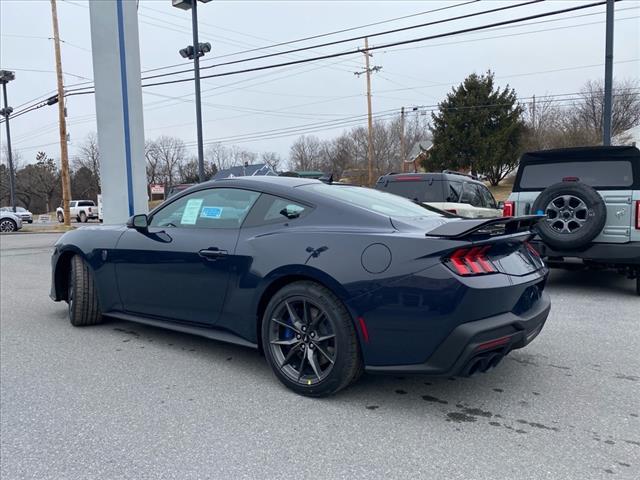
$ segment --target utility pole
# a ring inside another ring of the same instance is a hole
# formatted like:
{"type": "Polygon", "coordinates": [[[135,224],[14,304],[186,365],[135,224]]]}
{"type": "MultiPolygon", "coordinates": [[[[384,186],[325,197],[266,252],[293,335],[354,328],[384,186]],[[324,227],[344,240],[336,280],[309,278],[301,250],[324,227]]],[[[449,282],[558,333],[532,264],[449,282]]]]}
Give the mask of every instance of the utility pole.
{"type": "Polygon", "coordinates": [[[536,100],[535,93],[532,97],[532,126],[535,134],[536,128],[536,100]]]}
{"type": "Polygon", "coordinates": [[[15,188],[15,175],[13,161],[13,155],[11,143],[9,117],[14,110],[8,106],[7,87],[7,83],[15,79],[15,75],[13,71],[0,70],[0,83],[2,83],[4,107],[1,111],[2,116],[4,116],[6,125],[7,145],[7,156],[9,167],[10,200],[10,202],[14,214],[16,211],[15,188]]]}
{"type": "Polygon", "coordinates": [[[371,90],[371,73],[381,70],[381,66],[370,67],[369,57],[373,56],[368,52],[368,38],[365,38],[364,50],[363,52],[365,56],[365,70],[360,72],[353,72],[357,77],[366,73],[367,85],[367,97],[368,119],[368,181],[369,185],[373,185],[374,178],[373,177],[373,124],[372,113],[371,90]]]}
{"type": "Polygon", "coordinates": [[[604,95],[603,130],[603,145],[607,146],[611,144],[612,108],[612,77],[613,69],[614,15],[614,0],[607,0],[606,11],[606,29],[605,62],[604,95]]]}
{"type": "Polygon", "coordinates": [[[401,162],[401,172],[404,173],[405,171],[405,162],[406,158],[405,147],[405,106],[401,107],[400,130],[400,140],[401,162]]]}
{"type": "Polygon", "coordinates": [[[70,226],[70,212],[69,208],[70,194],[70,181],[68,155],[67,134],[65,112],[64,91],[60,47],[60,42],[58,24],[56,0],[51,0],[52,19],[53,27],[55,57],[57,80],[57,92],[59,116],[60,149],[61,159],[62,198],[63,204],[64,226],[70,226]]]}

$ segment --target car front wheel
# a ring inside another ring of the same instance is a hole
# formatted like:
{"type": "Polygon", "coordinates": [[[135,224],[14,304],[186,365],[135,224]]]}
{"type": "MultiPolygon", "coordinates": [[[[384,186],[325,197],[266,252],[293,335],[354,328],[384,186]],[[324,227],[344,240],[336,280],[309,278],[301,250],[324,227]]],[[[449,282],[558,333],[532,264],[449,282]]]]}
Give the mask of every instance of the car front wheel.
{"type": "Polygon", "coordinates": [[[9,218],[5,218],[0,221],[0,232],[7,233],[13,232],[17,231],[17,223],[11,219],[9,218]]]}
{"type": "Polygon", "coordinates": [[[75,326],[85,326],[98,324],[102,322],[102,316],[100,311],[96,287],[92,273],[88,265],[79,255],[74,255],[71,260],[71,265],[67,299],[68,305],[70,323],[75,326]]]}
{"type": "Polygon", "coordinates": [[[64,217],[62,213],[57,213],[57,218],[59,223],[63,223],[64,221],[64,217]]]}
{"type": "Polygon", "coordinates": [[[329,290],[313,282],[301,281],[286,286],[275,294],[266,308],[262,324],[262,340],[267,361],[280,381],[290,389],[302,395],[318,397],[334,394],[356,380],[362,371],[362,360],[353,322],[349,313],[340,300],[329,290]]]}

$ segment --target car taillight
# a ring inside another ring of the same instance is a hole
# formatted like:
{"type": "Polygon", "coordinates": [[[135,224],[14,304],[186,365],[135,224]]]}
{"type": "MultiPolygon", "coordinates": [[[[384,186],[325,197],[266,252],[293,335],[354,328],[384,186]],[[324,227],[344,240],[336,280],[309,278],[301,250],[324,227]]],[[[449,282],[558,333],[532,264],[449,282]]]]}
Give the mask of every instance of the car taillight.
{"type": "Polygon", "coordinates": [[[92,211],[90,206],[88,209],[89,214],[90,213],[92,212],[92,211]]]}
{"type": "Polygon", "coordinates": [[[398,175],[393,177],[394,181],[421,181],[424,179],[423,178],[419,176],[407,175],[398,175]]]}
{"type": "Polygon", "coordinates": [[[507,217],[514,216],[515,210],[515,202],[511,201],[506,201],[505,203],[504,201],[503,213],[503,217],[507,217]]]}
{"type": "Polygon", "coordinates": [[[527,248],[534,256],[539,257],[540,257],[540,253],[528,242],[525,242],[525,244],[527,248]]]}
{"type": "Polygon", "coordinates": [[[457,214],[457,210],[455,209],[446,209],[444,210],[450,213],[458,215],[457,214]]]}
{"type": "Polygon", "coordinates": [[[492,247],[490,246],[457,249],[446,261],[447,265],[455,272],[462,276],[479,275],[493,273],[497,271],[491,262],[486,257],[486,253],[492,247]]]}
{"type": "Polygon", "coordinates": [[[640,230],[640,200],[636,200],[636,213],[635,220],[636,218],[635,224],[635,228],[639,230],[640,230]]]}

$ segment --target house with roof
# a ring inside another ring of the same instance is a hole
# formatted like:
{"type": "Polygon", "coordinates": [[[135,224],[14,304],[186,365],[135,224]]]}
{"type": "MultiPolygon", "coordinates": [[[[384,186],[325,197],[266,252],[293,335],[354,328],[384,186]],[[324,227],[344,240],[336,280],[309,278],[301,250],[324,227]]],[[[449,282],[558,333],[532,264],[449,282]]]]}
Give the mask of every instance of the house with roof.
{"type": "Polygon", "coordinates": [[[408,155],[404,160],[403,171],[418,172],[421,168],[422,161],[428,159],[429,152],[433,145],[432,139],[425,139],[417,142],[413,145],[408,155]]]}

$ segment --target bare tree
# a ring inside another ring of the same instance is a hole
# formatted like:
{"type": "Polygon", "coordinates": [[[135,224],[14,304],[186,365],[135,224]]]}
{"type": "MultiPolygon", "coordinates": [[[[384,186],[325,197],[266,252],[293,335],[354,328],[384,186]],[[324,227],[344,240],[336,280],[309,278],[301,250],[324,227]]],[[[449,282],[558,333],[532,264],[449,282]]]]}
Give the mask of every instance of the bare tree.
{"type": "Polygon", "coordinates": [[[74,177],[82,170],[82,174],[77,178],[82,181],[77,186],[85,193],[84,197],[93,198],[95,192],[100,192],[100,158],[96,133],[91,133],[86,136],[84,141],[79,148],[78,154],[73,158],[72,165],[75,172],[74,177]]]}
{"type": "Polygon", "coordinates": [[[280,165],[283,163],[280,155],[274,152],[263,152],[261,156],[261,161],[270,166],[274,171],[277,171],[280,165]]]}
{"type": "Polygon", "coordinates": [[[312,135],[308,136],[302,135],[294,142],[290,149],[290,167],[295,170],[315,170],[321,168],[322,163],[321,152],[321,143],[319,139],[312,135]]]}
{"type": "Polygon", "coordinates": [[[149,142],[145,146],[145,154],[147,161],[147,176],[150,183],[165,183],[169,185],[173,185],[178,175],[178,166],[186,161],[187,154],[184,142],[179,138],[167,136],[161,136],[157,139],[149,142]]]}
{"type": "MultiPolygon", "coordinates": [[[[612,136],[619,134],[640,123],[640,82],[636,80],[614,81],[613,90],[612,115],[612,136]]],[[[603,129],[604,89],[602,81],[588,81],[581,91],[581,98],[577,103],[572,116],[577,125],[591,131],[594,138],[601,137],[603,129]]]]}
{"type": "Polygon", "coordinates": [[[36,156],[36,162],[32,164],[28,164],[17,173],[16,177],[17,189],[27,195],[39,198],[42,202],[34,209],[41,212],[51,212],[54,207],[54,198],[58,195],[60,187],[60,173],[55,161],[48,157],[46,153],[41,151],[36,156]]]}

